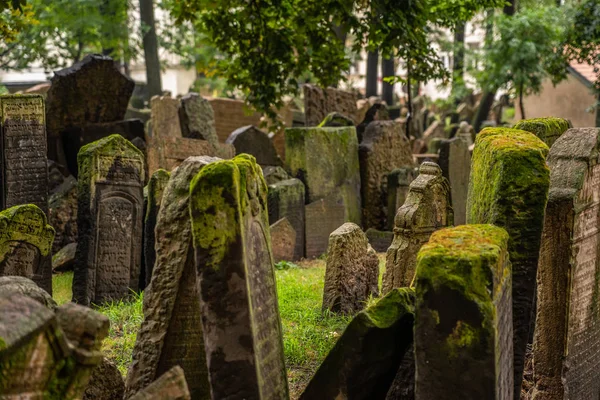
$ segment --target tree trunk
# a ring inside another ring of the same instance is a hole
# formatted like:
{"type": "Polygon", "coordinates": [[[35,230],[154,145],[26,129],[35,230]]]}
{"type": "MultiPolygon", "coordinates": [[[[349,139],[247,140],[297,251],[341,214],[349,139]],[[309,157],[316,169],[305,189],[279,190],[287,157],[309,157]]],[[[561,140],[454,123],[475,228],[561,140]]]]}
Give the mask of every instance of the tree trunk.
{"type": "Polygon", "coordinates": [[[366,97],[377,96],[378,92],[378,67],[379,61],[378,52],[373,52],[369,51],[367,56],[366,75],[366,97]]]}
{"type": "MultiPolygon", "coordinates": [[[[386,102],[388,106],[394,106],[394,85],[386,82],[382,79],[382,99],[386,102]]],[[[394,60],[391,56],[390,58],[382,58],[382,78],[391,77],[395,76],[395,64],[394,60]]]]}
{"type": "Polygon", "coordinates": [[[147,86],[148,101],[153,95],[160,95],[162,92],[161,77],[160,62],[158,54],[158,46],[155,25],[153,0],[140,0],[140,15],[142,24],[144,55],[146,68],[147,86]]]}
{"type": "Polygon", "coordinates": [[[519,104],[520,108],[521,116],[522,119],[526,119],[525,112],[523,94],[523,84],[521,84],[519,88],[519,94],[518,92],[519,98],[519,104]]]}
{"type": "Polygon", "coordinates": [[[407,89],[407,101],[408,113],[406,121],[406,135],[409,139],[411,134],[410,130],[413,110],[412,101],[411,76],[411,69],[410,60],[408,57],[407,62],[407,75],[406,79],[407,89]]]}
{"type": "MultiPolygon", "coordinates": [[[[465,24],[463,23],[456,26],[454,33],[454,37],[453,72],[452,91],[455,96],[459,90],[464,86],[464,67],[465,49],[464,45],[465,41],[465,24]]],[[[460,101],[459,99],[455,98],[457,105],[460,101]]]]}

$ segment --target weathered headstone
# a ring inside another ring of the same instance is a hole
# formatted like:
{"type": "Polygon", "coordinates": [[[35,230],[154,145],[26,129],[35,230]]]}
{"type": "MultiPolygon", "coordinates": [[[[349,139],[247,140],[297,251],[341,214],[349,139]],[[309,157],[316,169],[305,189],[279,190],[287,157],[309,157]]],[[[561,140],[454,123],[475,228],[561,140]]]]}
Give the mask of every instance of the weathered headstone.
{"type": "Polygon", "coordinates": [[[387,174],[396,168],[413,166],[413,161],[409,141],[406,136],[404,124],[393,121],[374,121],[368,125],[359,148],[360,171],[361,177],[361,189],[363,212],[362,225],[367,228],[384,229],[387,215],[387,184],[386,180],[387,174]]]}
{"type": "Polygon", "coordinates": [[[415,172],[415,168],[409,167],[401,167],[390,172],[387,176],[387,222],[386,226],[388,230],[393,230],[394,226],[394,218],[397,211],[404,203],[408,194],[410,185],[418,174],[415,172]]]}
{"type": "Polygon", "coordinates": [[[173,98],[169,95],[157,96],[152,97],[150,104],[152,112],[151,115],[151,132],[149,132],[152,138],[157,137],[183,137],[182,132],[179,115],[180,102],[179,99],[173,98]]]}
{"type": "Polygon", "coordinates": [[[514,129],[523,130],[534,134],[546,144],[550,149],[556,140],[570,128],[572,127],[570,122],[566,119],[553,117],[549,117],[545,118],[539,118],[523,120],[517,123],[514,127],[514,129]]]}
{"type": "Polygon", "coordinates": [[[539,139],[532,134],[524,131],[506,128],[486,128],[477,135],[472,161],[467,208],[467,224],[488,223],[505,228],[509,235],[509,252],[513,270],[513,290],[514,374],[515,399],[519,396],[521,386],[526,346],[529,339],[537,268],[544,215],[547,200],[549,183],[549,171],[545,161],[549,148],[539,139]]]}
{"type": "Polygon", "coordinates": [[[334,194],[319,200],[305,206],[305,240],[306,258],[313,258],[318,257],[326,252],[328,244],[329,235],[348,220],[343,197],[339,194],[334,194]]]}
{"type": "MultiPolygon", "coordinates": [[[[375,103],[368,109],[361,123],[356,126],[358,141],[362,142],[365,131],[368,127],[368,125],[375,121],[383,121],[390,120],[389,115],[388,109],[386,105],[381,103],[375,103]]],[[[399,122],[396,123],[401,123],[404,125],[405,121],[399,122]]],[[[403,126],[403,127],[405,131],[405,127],[403,126]]]]}
{"type": "Polygon", "coordinates": [[[272,225],[282,218],[287,218],[296,233],[295,238],[295,246],[293,258],[290,260],[298,260],[304,256],[305,248],[305,210],[304,206],[305,198],[305,188],[303,183],[299,179],[287,179],[268,186],[268,205],[269,221],[272,225]]]}
{"type": "Polygon", "coordinates": [[[424,400],[465,399],[513,399],[513,379],[511,267],[507,249],[508,235],[503,229],[490,225],[465,225],[435,232],[428,243],[419,251],[417,272],[415,279],[416,294],[415,317],[415,359],[416,369],[415,398],[424,400]]]}
{"type": "Polygon", "coordinates": [[[122,400],[124,395],[124,382],[120,372],[115,364],[107,359],[105,357],[100,364],[93,371],[83,396],[83,400],[122,400]]]}
{"type": "Polygon", "coordinates": [[[155,381],[147,387],[129,399],[132,400],[191,400],[192,398],[189,392],[184,371],[180,366],[175,366],[163,374],[155,381]]]}
{"type": "Polygon", "coordinates": [[[473,145],[473,138],[475,133],[473,127],[466,122],[464,121],[459,124],[458,132],[457,130],[456,136],[465,142],[469,148],[473,145]]]}
{"type": "Polygon", "coordinates": [[[54,236],[54,230],[47,222],[47,218],[40,208],[31,204],[15,206],[0,212],[0,276],[22,276],[33,280],[36,284],[49,293],[52,293],[52,264],[45,261],[50,253],[54,236]]]}
{"type": "Polygon", "coordinates": [[[52,260],[52,268],[53,272],[59,272],[72,271],[74,267],[77,243],[71,243],[61,249],[53,255],[52,260]]]}
{"type": "Polygon", "coordinates": [[[271,240],[271,244],[274,262],[276,263],[280,261],[290,261],[295,260],[295,251],[297,239],[297,235],[294,228],[286,217],[284,217],[270,226],[271,240]]]}
{"type": "Polygon", "coordinates": [[[459,138],[452,139],[443,141],[440,145],[439,156],[439,165],[442,171],[443,176],[449,181],[451,192],[451,198],[452,208],[454,212],[454,226],[461,225],[466,223],[466,208],[469,180],[471,165],[471,156],[466,142],[459,138]]]}
{"type": "Polygon", "coordinates": [[[283,167],[277,166],[267,166],[263,168],[263,175],[267,184],[271,185],[284,180],[290,179],[290,177],[283,167]]]}
{"type": "Polygon", "coordinates": [[[447,180],[442,175],[441,169],[434,163],[424,162],[419,169],[419,175],[410,185],[409,192],[405,202],[398,210],[395,217],[394,238],[392,244],[386,253],[386,269],[383,279],[382,292],[386,293],[397,287],[406,287],[410,286],[415,274],[417,255],[422,245],[426,243],[434,231],[449,226],[453,225],[453,213],[450,203],[450,188],[447,180]]]}
{"type": "Polygon", "coordinates": [[[600,177],[600,165],[598,159],[600,129],[596,128],[570,129],[556,140],[549,153],[550,183],[549,200],[546,208],[540,252],[537,293],[537,316],[534,341],[534,385],[533,399],[568,399],[572,400],[596,398],[600,392],[600,359],[596,356],[600,345],[600,317],[597,296],[600,267],[600,235],[598,231],[600,224],[600,193],[597,188],[600,177]]]}
{"type": "Polygon", "coordinates": [[[138,288],[141,264],[142,244],[144,161],[143,155],[136,147],[119,135],[112,135],[82,147],[78,157],[79,166],[78,197],[78,225],[79,239],[77,248],[73,282],[73,300],[82,305],[100,304],[106,301],[123,299],[138,288]]]}
{"type": "Polygon", "coordinates": [[[50,197],[49,204],[48,220],[50,224],[56,231],[53,246],[53,253],[58,251],[68,244],[77,242],[78,235],[77,228],[77,182],[73,176],[69,176],[63,183],[54,190],[50,197]]]}
{"type": "Polygon", "coordinates": [[[145,286],[150,284],[152,273],[156,259],[155,240],[155,230],[158,216],[161,206],[164,191],[168,183],[170,177],[170,173],[163,169],[159,169],[152,174],[147,186],[148,191],[147,206],[144,222],[144,241],[143,246],[145,266],[145,286]]]}
{"type": "Polygon", "coordinates": [[[0,278],[0,291],[3,295],[16,294],[21,294],[37,301],[51,310],[55,311],[57,307],[57,304],[47,292],[38,286],[30,279],[19,276],[4,276],[0,278]]]}
{"type": "Polygon", "coordinates": [[[365,234],[358,225],[351,223],[346,223],[330,234],[328,247],[322,309],[337,313],[353,315],[363,309],[370,296],[377,297],[378,293],[379,261],[377,255],[369,243],[365,234]]]}
{"type": "Polygon", "coordinates": [[[275,277],[270,244],[267,209],[267,187],[259,167],[252,156],[240,155],[231,160],[212,163],[201,170],[192,181],[190,192],[190,209],[206,355],[212,398],[285,399],[289,398],[283,350],[282,334],[278,309],[275,277]]]}
{"type": "Polygon", "coordinates": [[[189,214],[189,200],[190,182],[199,171],[218,159],[209,157],[190,157],[173,171],[163,194],[155,231],[156,268],[152,271],[152,280],[144,295],[144,320],[139,330],[126,383],[126,398],[131,396],[149,385],[161,375],[176,365],[182,366],[186,374],[191,395],[195,399],[206,399],[210,393],[202,333],[202,325],[192,242],[191,224],[189,214]]]}
{"type": "Polygon", "coordinates": [[[337,112],[353,120],[354,124],[358,124],[357,117],[358,112],[356,103],[357,99],[355,93],[347,92],[333,88],[328,88],[324,89],[308,84],[304,84],[303,86],[305,117],[305,126],[312,127],[319,125],[330,112],[337,112]]]}
{"type": "Polygon", "coordinates": [[[182,136],[188,138],[205,140],[216,147],[218,140],[215,124],[214,113],[212,107],[209,102],[197,93],[189,93],[181,98],[179,108],[179,114],[182,136]]]}
{"type": "Polygon", "coordinates": [[[249,154],[255,157],[260,166],[278,166],[282,164],[281,160],[278,155],[276,150],[271,140],[267,134],[254,126],[244,126],[232,132],[225,142],[228,144],[232,144],[235,148],[236,154],[240,154],[244,153],[249,154]]]}
{"type": "Polygon", "coordinates": [[[346,399],[364,400],[373,399],[385,399],[403,359],[413,345],[414,299],[414,292],[406,288],[394,290],[375,304],[355,316],[323,362],[300,397],[301,400],[321,399],[325,400],[346,399]]]}
{"type": "Polygon", "coordinates": [[[386,252],[393,242],[394,234],[392,231],[382,231],[370,228],[365,231],[368,240],[371,245],[376,252],[386,252]]]}

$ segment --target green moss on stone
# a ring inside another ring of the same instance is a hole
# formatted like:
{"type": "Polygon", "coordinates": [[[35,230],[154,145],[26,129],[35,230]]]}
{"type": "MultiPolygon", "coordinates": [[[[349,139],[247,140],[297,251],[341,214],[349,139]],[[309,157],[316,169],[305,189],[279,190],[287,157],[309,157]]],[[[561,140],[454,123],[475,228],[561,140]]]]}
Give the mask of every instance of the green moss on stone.
{"type": "Polygon", "coordinates": [[[9,250],[10,242],[16,241],[29,243],[37,248],[43,256],[48,255],[53,243],[55,232],[53,227],[48,224],[47,218],[43,211],[35,205],[31,204],[25,204],[12,207],[0,212],[0,262],[3,261],[9,250]]]}
{"type": "Polygon", "coordinates": [[[170,172],[163,169],[158,169],[151,176],[145,189],[147,192],[148,206],[146,211],[145,222],[148,218],[155,210],[156,204],[158,199],[162,198],[162,194],[169,180],[170,176],[170,172]],[[150,204],[151,201],[154,204],[150,204]]]}
{"type": "Polygon", "coordinates": [[[358,314],[356,318],[360,321],[363,326],[376,327],[382,329],[390,327],[401,318],[408,313],[414,313],[414,290],[407,288],[396,288],[391,291],[376,303],[358,314]]]}
{"type": "Polygon", "coordinates": [[[542,140],[550,148],[556,140],[572,126],[567,119],[552,117],[547,117],[545,118],[539,118],[523,120],[517,123],[514,128],[532,133],[542,140]]]}

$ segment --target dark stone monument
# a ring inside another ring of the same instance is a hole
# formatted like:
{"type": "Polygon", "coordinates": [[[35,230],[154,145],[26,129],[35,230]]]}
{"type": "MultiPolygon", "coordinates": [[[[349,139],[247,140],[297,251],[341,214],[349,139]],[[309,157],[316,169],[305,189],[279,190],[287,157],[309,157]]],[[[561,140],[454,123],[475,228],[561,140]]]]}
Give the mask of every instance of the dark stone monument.
{"type": "Polygon", "coordinates": [[[288,391],[281,328],[278,309],[275,275],[272,259],[267,210],[267,187],[260,168],[252,156],[240,155],[231,160],[216,162],[204,167],[193,180],[190,192],[190,207],[205,348],[212,398],[217,399],[288,399],[288,391]]]}
{"type": "Polygon", "coordinates": [[[119,135],[112,135],[85,146],[80,150],[78,158],[80,175],[78,185],[78,225],[79,239],[77,248],[73,282],[73,300],[80,304],[87,305],[122,299],[138,289],[141,264],[142,240],[144,161],[143,154],[132,144],[119,135]]]}
{"type": "Polygon", "coordinates": [[[192,398],[189,392],[184,371],[180,366],[175,366],[163,374],[155,381],[137,394],[130,398],[130,400],[191,400],[192,398]]]}
{"type": "Polygon", "coordinates": [[[295,247],[293,260],[298,260],[304,257],[305,245],[305,211],[304,207],[305,195],[305,188],[303,183],[299,180],[294,178],[281,181],[268,186],[268,205],[269,221],[272,225],[282,218],[287,218],[296,233],[295,247]]]}
{"type": "Polygon", "coordinates": [[[82,400],[122,400],[124,395],[124,382],[120,372],[115,364],[107,359],[105,357],[103,360],[93,371],[88,384],[85,390],[82,400]]]}
{"type": "Polygon", "coordinates": [[[147,187],[147,206],[144,223],[144,241],[143,246],[145,265],[145,286],[150,284],[152,273],[156,259],[155,240],[155,230],[158,216],[162,202],[163,193],[168,183],[170,177],[170,173],[163,169],[159,169],[153,173],[149,180],[147,187]]]}
{"type": "Polygon", "coordinates": [[[259,164],[262,166],[278,166],[282,164],[281,160],[278,155],[276,150],[271,140],[267,134],[254,126],[249,125],[239,128],[230,134],[225,143],[232,144],[235,148],[236,155],[245,153],[254,156],[259,164]]]}
{"type": "Polygon", "coordinates": [[[216,147],[218,142],[218,138],[215,125],[214,113],[210,102],[197,93],[189,93],[181,98],[178,110],[182,136],[188,138],[204,140],[208,141],[216,147]]]}

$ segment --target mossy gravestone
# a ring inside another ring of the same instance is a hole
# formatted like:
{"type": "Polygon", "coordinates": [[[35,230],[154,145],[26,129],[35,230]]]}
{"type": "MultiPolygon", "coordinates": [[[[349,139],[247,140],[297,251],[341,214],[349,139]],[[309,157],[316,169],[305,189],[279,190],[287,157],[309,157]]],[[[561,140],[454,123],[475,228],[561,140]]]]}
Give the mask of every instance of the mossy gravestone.
{"type": "Polygon", "coordinates": [[[523,120],[517,123],[514,127],[514,129],[523,130],[534,134],[546,144],[550,149],[556,140],[571,127],[571,123],[567,119],[552,117],[548,117],[546,118],[539,118],[523,120]]]}
{"type": "Polygon", "coordinates": [[[471,163],[471,155],[467,143],[459,138],[454,138],[449,140],[445,140],[440,143],[439,156],[439,165],[442,171],[443,176],[448,179],[451,191],[451,202],[454,213],[454,225],[461,225],[466,223],[466,209],[471,163]]]}
{"type": "Polygon", "coordinates": [[[156,259],[151,282],[144,294],[144,319],[138,333],[126,382],[126,398],[131,396],[147,386],[175,365],[181,366],[186,374],[190,391],[193,399],[207,399],[210,394],[204,349],[199,298],[197,287],[189,209],[189,190],[192,179],[197,173],[211,163],[220,159],[209,157],[189,157],[172,173],[163,194],[155,230],[155,243],[156,259]]]}
{"type": "Polygon", "coordinates": [[[155,241],[155,230],[158,216],[162,202],[163,193],[168,183],[170,177],[170,173],[162,168],[153,173],[148,182],[147,189],[148,196],[147,199],[147,207],[144,222],[144,241],[143,246],[145,265],[145,286],[149,285],[156,258],[155,241]]]}
{"type": "Polygon", "coordinates": [[[530,330],[537,268],[542,230],[549,185],[549,170],[545,161],[549,148],[539,139],[532,134],[524,131],[506,128],[486,128],[477,135],[472,161],[467,208],[467,224],[489,223],[502,227],[509,233],[509,251],[513,269],[513,291],[514,371],[515,399],[519,396],[523,373],[525,352],[530,330]]]}
{"type": "Polygon", "coordinates": [[[230,134],[225,143],[234,145],[236,154],[240,154],[244,153],[249,154],[255,157],[260,166],[280,166],[282,163],[272,142],[267,133],[266,133],[254,126],[248,125],[237,129],[230,134]]]}
{"type": "Polygon", "coordinates": [[[282,218],[286,218],[294,229],[296,238],[293,257],[289,261],[302,259],[305,253],[305,209],[304,205],[305,197],[305,185],[298,179],[293,178],[280,181],[268,186],[268,206],[269,220],[270,224],[274,224],[282,218]]]}
{"type": "Polygon", "coordinates": [[[132,144],[119,135],[112,135],[82,147],[78,156],[79,171],[78,190],[78,214],[77,219],[79,238],[76,254],[73,283],[73,300],[82,305],[99,304],[109,301],[123,299],[138,289],[141,264],[142,240],[144,161],[143,154],[132,144]]]}
{"type": "Polygon", "coordinates": [[[454,228],[447,228],[433,233],[429,242],[419,252],[415,282],[416,292],[415,317],[415,359],[416,369],[415,398],[421,400],[468,399],[489,400],[513,398],[511,267],[507,251],[508,235],[504,229],[489,225],[465,225],[454,228]]]}
{"type": "Polygon", "coordinates": [[[357,400],[372,400],[385,399],[403,360],[413,345],[414,299],[414,292],[407,288],[393,290],[375,304],[355,316],[320,366],[300,397],[301,400],[321,399],[326,400],[350,399],[357,400]]]}
{"type": "Polygon", "coordinates": [[[537,314],[534,342],[534,399],[562,400],[567,398],[571,400],[596,398],[600,392],[600,359],[597,355],[600,350],[600,304],[598,300],[600,265],[600,193],[598,189],[600,180],[600,165],[597,160],[600,147],[600,129],[595,128],[569,130],[556,140],[549,153],[550,183],[549,201],[546,208],[538,271],[537,314]]]}
{"type": "Polygon", "coordinates": [[[346,223],[330,234],[327,257],[322,310],[328,310],[333,312],[352,315],[363,309],[370,296],[377,297],[378,293],[379,261],[376,253],[370,245],[366,236],[358,225],[351,223],[346,223]]]}
{"type": "Polygon", "coordinates": [[[40,287],[50,293],[52,285],[52,265],[43,261],[50,253],[54,236],[54,230],[48,223],[45,215],[40,208],[31,204],[25,205],[15,206],[0,212],[0,276],[9,276],[13,275],[25,277],[33,280],[40,287]]]}
{"type": "Polygon", "coordinates": [[[281,326],[279,316],[274,269],[272,259],[267,211],[267,187],[260,169],[254,158],[248,155],[240,155],[229,161],[222,161],[210,164],[202,169],[193,180],[190,191],[190,208],[198,281],[206,357],[213,399],[288,399],[287,379],[284,360],[281,326]]]}
{"type": "Polygon", "coordinates": [[[386,293],[397,287],[409,287],[414,277],[417,254],[423,244],[427,243],[432,233],[437,230],[453,224],[453,213],[450,204],[450,188],[438,165],[430,162],[424,162],[420,167],[418,176],[410,185],[408,195],[404,204],[398,210],[395,218],[394,239],[386,254],[386,269],[383,279],[382,293],[386,293]]]}

